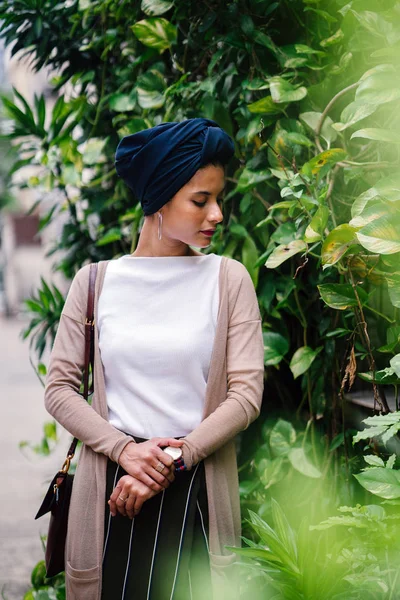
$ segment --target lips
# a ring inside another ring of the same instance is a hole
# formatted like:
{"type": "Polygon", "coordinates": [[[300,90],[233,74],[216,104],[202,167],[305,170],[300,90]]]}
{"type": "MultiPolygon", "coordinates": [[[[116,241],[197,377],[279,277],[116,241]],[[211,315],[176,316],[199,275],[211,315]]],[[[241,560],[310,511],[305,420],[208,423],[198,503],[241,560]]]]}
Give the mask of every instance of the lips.
{"type": "Polygon", "coordinates": [[[215,232],[215,230],[202,230],[201,232],[208,235],[213,235],[215,232]]]}

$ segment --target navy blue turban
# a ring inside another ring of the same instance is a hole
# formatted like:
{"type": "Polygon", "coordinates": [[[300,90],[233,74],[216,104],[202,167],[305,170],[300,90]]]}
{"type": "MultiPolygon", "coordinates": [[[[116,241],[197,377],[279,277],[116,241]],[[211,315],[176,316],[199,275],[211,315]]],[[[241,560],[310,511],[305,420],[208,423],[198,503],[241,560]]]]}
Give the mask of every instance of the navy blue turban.
{"type": "Polygon", "coordinates": [[[234,154],[233,140],[215,121],[204,118],[195,118],[177,122],[167,122],[122,138],[116,149],[115,162],[116,172],[134,193],[135,197],[140,201],[145,215],[154,214],[180,190],[192,177],[199,168],[211,162],[218,161],[225,165],[234,154]]]}

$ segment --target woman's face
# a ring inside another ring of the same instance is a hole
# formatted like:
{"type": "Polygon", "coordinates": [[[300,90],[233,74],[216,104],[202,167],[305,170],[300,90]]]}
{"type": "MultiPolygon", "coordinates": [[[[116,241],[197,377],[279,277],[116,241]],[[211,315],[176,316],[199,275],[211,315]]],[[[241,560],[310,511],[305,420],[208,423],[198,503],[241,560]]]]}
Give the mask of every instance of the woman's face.
{"type": "Polygon", "coordinates": [[[206,167],[199,169],[189,181],[174,195],[170,201],[163,206],[161,210],[163,218],[162,229],[162,236],[171,240],[181,241],[189,245],[200,247],[205,247],[210,244],[211,237],[205,235],[202,231],[215,229],[217,224],[223,220],[223,214],[221,210],[223,189],[225,185],[224,170],[221,166],[207,165],[206,167]]]}

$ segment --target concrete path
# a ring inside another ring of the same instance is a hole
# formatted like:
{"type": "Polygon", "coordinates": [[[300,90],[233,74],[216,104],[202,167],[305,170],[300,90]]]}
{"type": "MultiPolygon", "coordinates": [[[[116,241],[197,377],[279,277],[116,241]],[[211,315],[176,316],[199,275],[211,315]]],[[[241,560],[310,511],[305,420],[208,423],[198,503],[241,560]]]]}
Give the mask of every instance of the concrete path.
{"type": "MultiPolygon", "coordinates": [[[[66,431],[60,431],[60,441],[55,451],[46,458],[35,454],[28,448],[19,450],[19,442],[25,440],[37,445],[42,439],[43,422],[53,420],[45,409],[43,403],[43,388],[29,361],[29,340],[23,341],[19,338],[19,334],[26,324],[24,320],[7,320],[0,316],[0,515],[0,598],[6,600],[22,600],[24,594],[30,587],[30,577],[32,569],[36,563],[44,558],[40,536],[47,534],[48,520],[47,515],[36,521],[34,517],[40,505],[51,478],[62,463],[69,445],[70,437],[66,431]]],[[[36,357],[32,353],[32,358],[36,364],[36,357]]],[[[42,360],[47,364],[47,356],[42,360]]]]}

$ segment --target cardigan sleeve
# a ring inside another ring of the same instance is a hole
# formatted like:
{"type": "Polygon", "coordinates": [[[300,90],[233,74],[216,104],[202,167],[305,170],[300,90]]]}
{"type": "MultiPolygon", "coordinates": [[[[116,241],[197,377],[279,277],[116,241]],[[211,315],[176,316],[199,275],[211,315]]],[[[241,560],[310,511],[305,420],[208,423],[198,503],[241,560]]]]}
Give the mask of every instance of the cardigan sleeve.
{"type": "Polygon", "coordinates": [[[250,275],[245,267],[237,261],[233,261],[240,265],[240,270],[242,275],[239,289],[233,302],[233,308],[230,313],[227,336],[226,361],[227,375],[227,392],[226,399],[190,433],[183,438],[184,442],[182,448],[183,458],[189,470],[198,462],[215,451],[237,435],[241,431],[246,429],[260,414],[264,385],[264,346],[262,332],[262,321],[255,289],[250,275]]]}
{"type": "Polygon", "coordinates": [[[73,280],[62,312],[50,357],[44,395],[45,408],[55,419],[59,423],[74,436],[97,452],[105,454],[116,463],[124,447],[135,439],[118,430],[99,414],[84,398],[79,392],[84,368],[85,326],[88,276],[90,265],[86,265],[78,271],[73,280]]]}

